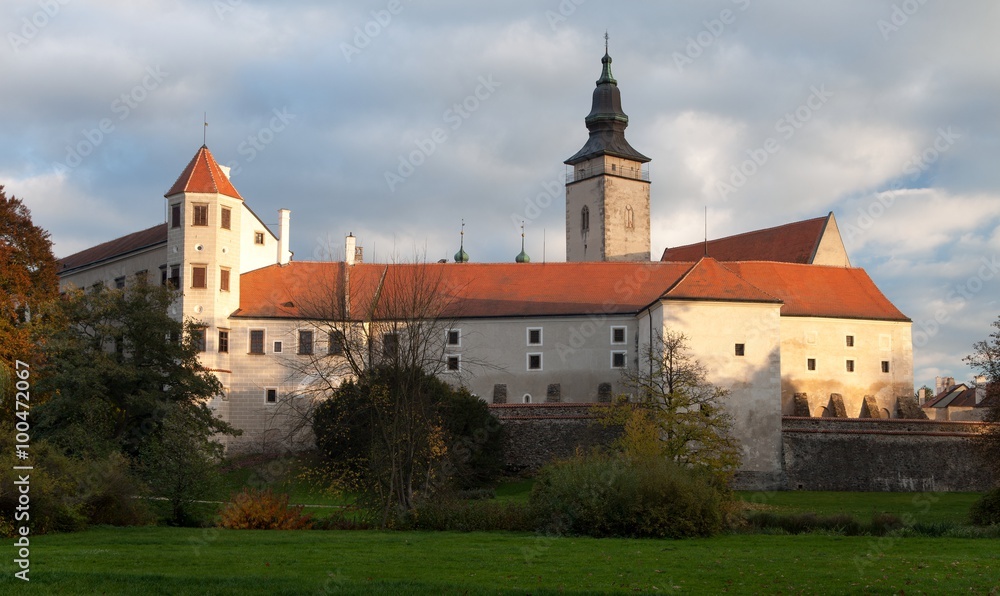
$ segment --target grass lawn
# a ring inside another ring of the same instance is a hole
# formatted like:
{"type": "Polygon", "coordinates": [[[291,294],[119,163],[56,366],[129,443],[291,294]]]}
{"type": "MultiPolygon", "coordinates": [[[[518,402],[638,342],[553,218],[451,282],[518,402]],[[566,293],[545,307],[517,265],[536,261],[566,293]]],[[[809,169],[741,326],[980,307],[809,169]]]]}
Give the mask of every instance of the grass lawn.
{"type": "Polygon", "coordinates": [[[822,515],[846,513],[860,520],[869,520],[873,513],[888,512],[902,517],[909,515],[915,523],[938,523],[947,522],[966,525],[970,506],[980,497],[982,493],[887,493],[865,492],[776,491],[772,492],[739,492],[739,498],[763,510],[789,514],[810,512],[822,515]]]}
{"type": "Polygon", "coordinates": [[[12,557],[4,557],[0,587],[4,593],[99,593],[196,594],[453,593],[490,594],[630,592],[745,593],[987,593],[1000,588],[1000,550],[989,540],[904,538],[852,538],[811,534],[795,536],[735,535],[684,541],[536,537],[530,534],[421,532],[231,531],[145,527],[141,528],[99,528],[80,533],[42,536],[32,538],[30,585],[14,579],[12,557]]]}

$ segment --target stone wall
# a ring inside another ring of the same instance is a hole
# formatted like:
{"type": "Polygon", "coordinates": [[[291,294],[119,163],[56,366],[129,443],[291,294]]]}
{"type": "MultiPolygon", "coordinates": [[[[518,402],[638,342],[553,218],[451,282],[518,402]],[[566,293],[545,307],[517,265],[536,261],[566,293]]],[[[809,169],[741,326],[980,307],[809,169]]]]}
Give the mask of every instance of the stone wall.
{"type": "Polygon", "coordinates": [[[610,444],[618,435],[618,429],[604,427],[597,422],[594,409],[597,404],[577,403],[540,403],[536,404],[492,404],[489,409],[502,423],[506,432],[505,451],[506,466],[509,472],[516,474],[532,474],[551,461],[572,456],[579,449],[585,451],[597,446],[610,444]]]}
{"type": "Polygon", "coordinates": [[[999,480],[989,475],[976,455],[971,439],[983,427],[982,423],[887,419],[848,419],[784,417],[782,421],[783,455],[787,489],[795,490],[924,492],[969,491],[987,490],[999,480]]]}

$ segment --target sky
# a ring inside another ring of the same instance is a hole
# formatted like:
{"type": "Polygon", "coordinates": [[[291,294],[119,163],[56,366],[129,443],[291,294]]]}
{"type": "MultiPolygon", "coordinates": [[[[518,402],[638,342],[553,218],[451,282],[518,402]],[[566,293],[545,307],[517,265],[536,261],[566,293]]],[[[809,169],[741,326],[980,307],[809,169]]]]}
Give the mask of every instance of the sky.
{"type": "Polygon", "coordinates": [[[936,374],[968,380],[973,373],[962,361],[1000,313],[1000,34],[1000,3],[990,1],[870,0],[801,3],[748,0],[609,2],[582,0],[479,2],[380,0],[353,2],[242,0],[5,0],[0,26],[4,37],[0,62],[0,184],[27,203],[37,224],[49,230],[58,257],[165,221],[165,193],[204,141],[220,163],[232,166],[232,182],[255,212],[273,226],[280,208],[290,208],[295,260],[340,259],[346,234],[356,235],[368,261],[450,258],[457,251],[463,219],[466,251],[478,262],[510,261],[519,253],[523,221],[526,249],[534,261],[565,259],[564,160],[585,144],[587,116],[607,34],[632,146],[651,158],[652,251],[699,241],[704,236],[719,237],[835,213],[850,257],[913,322],[915,384],[933,386],[936,374]]]}

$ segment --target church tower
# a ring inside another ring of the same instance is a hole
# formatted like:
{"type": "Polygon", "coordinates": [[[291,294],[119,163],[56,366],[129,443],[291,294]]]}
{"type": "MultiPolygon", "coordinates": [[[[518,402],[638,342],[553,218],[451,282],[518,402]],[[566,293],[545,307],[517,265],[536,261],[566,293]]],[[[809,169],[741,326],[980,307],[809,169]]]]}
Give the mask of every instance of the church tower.
{"type": "Polygon", "coordinates": [[[622,111],[620,91],[611,72],[611,60],[606,47],[601,74],[593,94],[592,110],[585,120],[590,136],[583,148],[564,162],[572,171],[567,171],[566,194],[566,258],[568,262],[591,261],[650,261],[650,186],[648,170],[643,166],[651,160],[632,148],[625,138],[624,131],[628,124],[628,116],[622,111]]]}

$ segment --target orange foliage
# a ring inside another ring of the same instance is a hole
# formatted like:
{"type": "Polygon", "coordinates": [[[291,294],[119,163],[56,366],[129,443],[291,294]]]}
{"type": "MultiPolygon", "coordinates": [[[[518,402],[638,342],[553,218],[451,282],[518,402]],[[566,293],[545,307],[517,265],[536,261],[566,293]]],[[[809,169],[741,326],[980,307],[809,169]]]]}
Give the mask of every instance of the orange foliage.
{"type": "Polygon", "coordinates": [[[303,506],[288,506],[288,494],[275,495],[270,488],[263,490],[248,488],[236,494],[221,512],[219,525],[224,528],[233,529],[271,529],[286,530],[309,529],[313,525],[311,515],[302,513],[303,506]]]}

